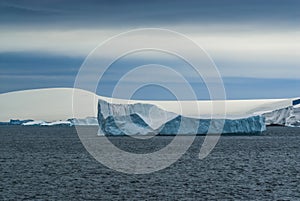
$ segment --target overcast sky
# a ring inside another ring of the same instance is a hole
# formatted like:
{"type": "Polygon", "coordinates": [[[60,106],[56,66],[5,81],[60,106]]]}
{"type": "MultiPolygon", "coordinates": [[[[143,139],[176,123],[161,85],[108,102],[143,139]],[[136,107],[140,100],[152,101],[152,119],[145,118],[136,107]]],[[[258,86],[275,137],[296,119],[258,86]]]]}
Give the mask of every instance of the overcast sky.
{"type": "MultiPolygon", "coordinates": [[[[21,1],[9,0],[0,0],[0,93],[26,89],[52,87],[72,87],[77,73],[86,56],[99,44],[112,37],[125,31],[140,28],[160,28],[169,29],[184,34],[204,49],[214,61],[224,80],[227,99],[300,97],[300,1],[294,0],[273,0],[265,1],[257,0],[247,1],[243,0],[177,1],[81,1],[77,0],[73,1],[50,0],[46,1],[34,0],[21,1]]],[[[117,62],[107,74],[103,81],[104,85],[96,92],[101,95],[110,95],[116,82],[122,75],[125,69],[154,62],[170,66],[175,69],[181,68],[185,65],[178,59],[155,53],[146,53],[138,55],[132,55],[117,62]]],[[[159,99],[172,98],[171,94],[157,87],[150,86],[138,91],[134,98],[145,99],[159,99]]],[[[195,79],[191,76],[190,81],[199,99],[208,99],[208,94],[202,81],[195,79]]],[[[167,75],[157,72],[154,77],[164,79],[167,75]]],[[[128,44],[135,41],[128,39],[128,44]]]]}

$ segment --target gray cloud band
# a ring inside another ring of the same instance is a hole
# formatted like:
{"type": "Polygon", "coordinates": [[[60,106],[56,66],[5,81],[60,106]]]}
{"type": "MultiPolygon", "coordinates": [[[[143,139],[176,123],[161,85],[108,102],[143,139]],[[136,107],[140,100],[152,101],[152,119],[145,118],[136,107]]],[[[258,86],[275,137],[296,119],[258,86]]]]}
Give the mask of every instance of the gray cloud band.
{"type": "MultiPolygon", "coordinates": [[[[115,61],[129,54],[139,51],[150,50],[172,54],[182,59],[191,66],[206,85],[210,96],[211,100],[225,100],[226,97],[222,79],[214,63],[207,53],[191,40],[179,33],[163,29],[139,29],[120,34],[108,40],[101,44],[90,53],[82,65],[78,73],[73,87],[95,92],[101,79],[104,74],[115,61]],[[190,52],[197,53],[197,57],[191,55],[190,52]],[[134,41],[128,43],[129,39],[134,41]],[[165,40],[159,40],[160,37],[165,40]]],[[[133,174],[146,174],[166,168],[178,160],[184,154],[194,141],[195,136],[175,136],[171,143],[162,149],[155,152],[144,154],[137,154],[124,151],[114,145],[105,137],[97,137],[96,133],[90,131],[81,127],[76,126],[77,133],[81,141],[87,150],[97,161],[110,168],[121,172],[133,174]]],[[[196,102],[197,98],[190,85],[184,77],[167,67],[159,65],[145,66],[135,68],[121,79],[114,89],[113,96],[118,94],[122,82],[127,79],[125,77],[142,69],[146,74],[147,70],[167,71],[174,74],[176,79],[182,79],[186,89],[184,93],[177,90],[165,81],[161,82],[158,80],[145,79],[145,82],[136,84],[128,91],[128,99],[137,89],[146,84],[156,84],[167,89],[176,96],[178,104],[181,106],[181,110],[186,110],[181,104],[181,100],[190,99],[196,110],[200,110],[196,102]]],[[[223,128],[224,122],[220,122],[219,130],[214,130],[215,135],[207,135],[200,150],[199,158],[204,158],[210,153],[217,143],[223,128]]],[[[213,116],[214,111],[218,111],[218,117],[225,120],[225,107],[224,102],[214,102],[212,105],[213,116]]],[[[82,106],[74,93],[73,98],[73,113],[75,117],[82,106]]],[[[194,125],[191,129],[192,133],[197,134],[198,125],[194,125]]],[[[184,119],[180,124],[185,124],[184,119]]],[[[207,132],[210,133],[210,127],[207,132]]]]}

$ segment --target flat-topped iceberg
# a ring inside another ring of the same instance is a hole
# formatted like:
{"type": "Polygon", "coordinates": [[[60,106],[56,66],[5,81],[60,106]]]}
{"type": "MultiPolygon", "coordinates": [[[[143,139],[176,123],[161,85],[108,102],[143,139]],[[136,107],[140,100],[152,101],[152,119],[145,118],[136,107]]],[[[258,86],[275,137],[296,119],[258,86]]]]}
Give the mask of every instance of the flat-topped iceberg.
{"type": "Polygon", "coordinates": [[[184,116],[171,112],[163,110],[155,105],[143,103],[121,104],[112,103],[99,99],[98,106],[98,120],[100,128],[99,130],[99,134],[112,135],[139,135],[156,134],[165,135],[188,134],[203,134],[214,133],[216,134],[220,132],[220,126],[222,134],[237,133],[260,133],[266,129],[263,115],[259,115],[242,118],[228,119],[220,119],[216,118],[212,119],[194,118],[184,116]]]}

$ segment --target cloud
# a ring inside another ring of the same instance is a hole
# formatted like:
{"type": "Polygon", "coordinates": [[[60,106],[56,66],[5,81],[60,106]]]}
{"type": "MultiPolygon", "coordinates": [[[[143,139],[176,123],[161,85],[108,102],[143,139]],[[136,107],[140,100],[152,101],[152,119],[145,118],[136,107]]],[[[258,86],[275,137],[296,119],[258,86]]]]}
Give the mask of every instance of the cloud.
{"type": "MultiPolygon", "coordinates": [[[[239,26],[232,27],[232,31],[226,30],[226,26],[220,25],[218,28],[214,27],[201,28],[198,32],[194,27],[186,36],[197,43],[200,46],[212,57],[223,76],[258,77],[276,78],[280,77],[289,78],[300,78],[300,73],[298,70],[300,63],[299,57],[300,53],[300,30],[266,30],[262,31],[254,29],[251,31],[240,30],[239,26]],[[206,32],[202,32],[203,28],[206,32]]],[[[33,54],[31,58],[27,59],[27,63],[23,61],[19,69],[21,71],[27,65],[40,66],[39,68],[48,68],[49,72],[58,65],[62,68],[66,68],[71,65],[75,71],[79,68],[85,58],[98,44],[121,32],[121,30],[90,30],[88,29],[63,31],[27,30],[16,31],[4,30],[0,31],[0,52],[5,55],[1,57],[2,63],[7,59],[7,52],[18,52],[22,53],[29,52],[33,54]],[[55,57],[51,58],[51,55],[60,55],[55,57]],[[40,55],[50,55],[45,57],[40,55]],[[67,66],[63,67],[64,63],[67,66]]],[[[155,54],[134,54],[134,56],[127,56],[132,60],[125,65],[133,65],[135,60],[149,62],[154,61],[173,66],[177,66],[182,64],[177,60],[172,57],[167,57],[161,53],[155,54]]],[[[192,51],[184,45],[179,45],[173,42],[167,45],[172,46],[186,52],[191,56],[195,58],[199,58],[199,52],[192,51]]],[[[132,45],[139,39],[133,37],[128,39],[124,45],[132,45]]],[[[102,57],[111,57],[116,49],[107,49],[106,53],[102,57]]],[[[148,35],[143,35],[139,38],[143,41],[147,41],[150,39],[148,35]]],[[[168,44],[168,38],[156,38],[168,44]]],[[[15,57],[8,61],[14,63],[15,57]]],[[[138,65],[147,64],[139,61],[138,65]]]]}
{"type": "MultiPolygon", "coordinates": [[[[223,31],[224,26],[220,26],[216,34],[213,30],[204,32],[194,30],[185,35],[209,52],[211,52],[219,57],[234,54],[239,54],[239,58],[244,59],[252,55],[256,57],[267,57],[273,55],[279,55],[282,57],[297,57],[300,53],[299,49],[300,37],[300,29],[288,31],[264,30],[265,31],[254,30],[247,32],[239,31],[237,25],[231,32],[223,31]]],[[[1,30],[0,35],[0,52],[32,51],[66,55],[71,56],[85,56],[101,43],[120,33],[124,32],[124,30],[82,30],[58,31],[44,30],[46,31],[32,30],[28,30],[1,30]]],[[[152,36],[143,35],[130,38],[128,38],[128,45],[129,45],[140,39],[146,41],[152,36]]],[[[156,39],[167,43],[169,40],[163,36],[156,39]]],[[[180,49],[185,49],[183,45],[180,49]]],[[[180,30],[179,26],[176,30],[180,30]]]]}
{"type": "Polygon", "coordinates": [[[45,1],[27,0],[26,2],[14,0],[2,1],[0,4],[0,24],[9,26],[13,25],[18,26],[41,26],[66,28],[69,27],[98,27],[105,27],[154,26],[163,26],[173,24],[183,24],[190,23],[197,24],[226,23],[253,22],[273,25],[269,22],[277,22],[277,24],[292,24],[297,25],[299,20],[298,10],[300,2],[293,0],[285,0],[284,2],[280,0],[265,1],[255,0],[250,1],[238,0],[229,0],[225,1],[219,0],[212,0],[208,1],[202,0],[193,0],[189,1],[173,0],[159,1],[161,0],[145,1],[134,0],[128,1],[89,0],[85,1],[76,0],[70,1],[66,0],[60,1],[45,1]]]}
{"type": "MultiPolygon", "coordinates": [[[[98,1],[94,0],[82,1],[78,0],[70,1],[43,1],[29,0],[25,2],[12,0],[0,2],[0,45],[1,91],[15,90],[25,88],[52,87],[63,86],[72,87],[75,76],[84,59],[96,46],[111,37],[134,28],[153,27],[160,27],[170,29],[184,34],[206,50],[218,67],[223,77],[231,77],[227,84],[232,92],[232,97],[237,97],[238,90],[244,97],[249,90],[254,97],[256,89],[258,96],[266,90],[270,91],[270,97],[274,97],[277,92],[274,87],[281,89],[279,94],[286,95],[293,94],[291,88],[297,86],[300,75],[299,67],[300,63],[300,32],[299,23],[300,19],[299,10],[300,2],[295,0],[278,0],[268,1],[254,0],[250,2],[242,0],[182,1],[178,0],[172,1],[98,1]],[[270,81],[268,87],[260,87],[261,81],[267,78],[270,81]],[[235,78],[244,79],[251,79],[251,82],[236,82],[235,78]],[[247,89],[236,88],[239,84],[247,89]],[[248,84],[254,81],[260,84],[248,84]],[[253,87],[248,89],[247,85],[253,87]]],[[[184,73],[194,85],[198,83],[194,72],[185,70],[186,66],[176,58],[160,54],[143,53],[125,56],[107,74],[104,80],[108,88],[121,77],[123,72],[134,66],[148,64],[154,62],[172,67],[184,73]]],[[[185,45],[171,43],[166,46],[174,46],[186,52],[194,58],[200,57],[198,53],[187,49],[185,45]]],[[[161,73],[160,75],[150,75],[160,79],[166,79],[169,75],[161,73]]],[[[102,55],[104,59],[112,56],[113,50],[107,50],[106,54],[102,55]]],[[[135,44],[136,38],[128,38],[127,44],[135,44]]],[[[146,35],[139,36],[146,41],[152,36],[146,35]]],[[[161,42],[166,42],[169,38],[160,38],[161,42]]],[[[138,79],[144,76],[138,74],[138,79]]],[[[134,79],[130,82],[139,81],[134,79]]]]}

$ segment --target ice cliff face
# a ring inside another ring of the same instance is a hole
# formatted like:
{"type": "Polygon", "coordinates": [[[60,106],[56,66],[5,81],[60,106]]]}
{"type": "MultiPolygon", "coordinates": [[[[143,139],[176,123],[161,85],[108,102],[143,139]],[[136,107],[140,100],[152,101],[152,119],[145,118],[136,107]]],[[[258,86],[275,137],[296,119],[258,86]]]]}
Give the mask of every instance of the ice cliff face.
{"type": "Polygon", "coordinates": [[[264,116],[254,116],[236,119],[202,119],[186,117],[170,112],[164,110],[154,105],[137,103],[133,104],[119,104],[109,103],[103,100],[99,99],[98,106],[98,120],[100,128],[99,134],[112,135],[135,135],[140,134],[144,135],[151,134],[169,135],[180,134],[197,134],[218,133],[220,127],[224,121],[223,133],[255,133],[264,131],[265,129],[264,116]]]}
{"type": "Polygon", "coordinates": [[[292,106],[288,107],[272,111],[261,114],[265,117],[265,121],[266,125],[278,125],[294,127],[299,127],[300,125],[300,107],[298,106],[292,106]]]}
{"type": "Polygon", "coordinates": [[[149,104],[143,104],[139,103],[135,104],[110,104],[103,100],[99,99],[98,108],[98,120],[100,129],[104,134],[119,135],[123,135],[129,133],[133,135],[138,134],[146,135],[147,134],[156,133],[160,131],[162,125],[169,121],[177,116],[176,114],[159,109],[157,106],[149,104]]]}

